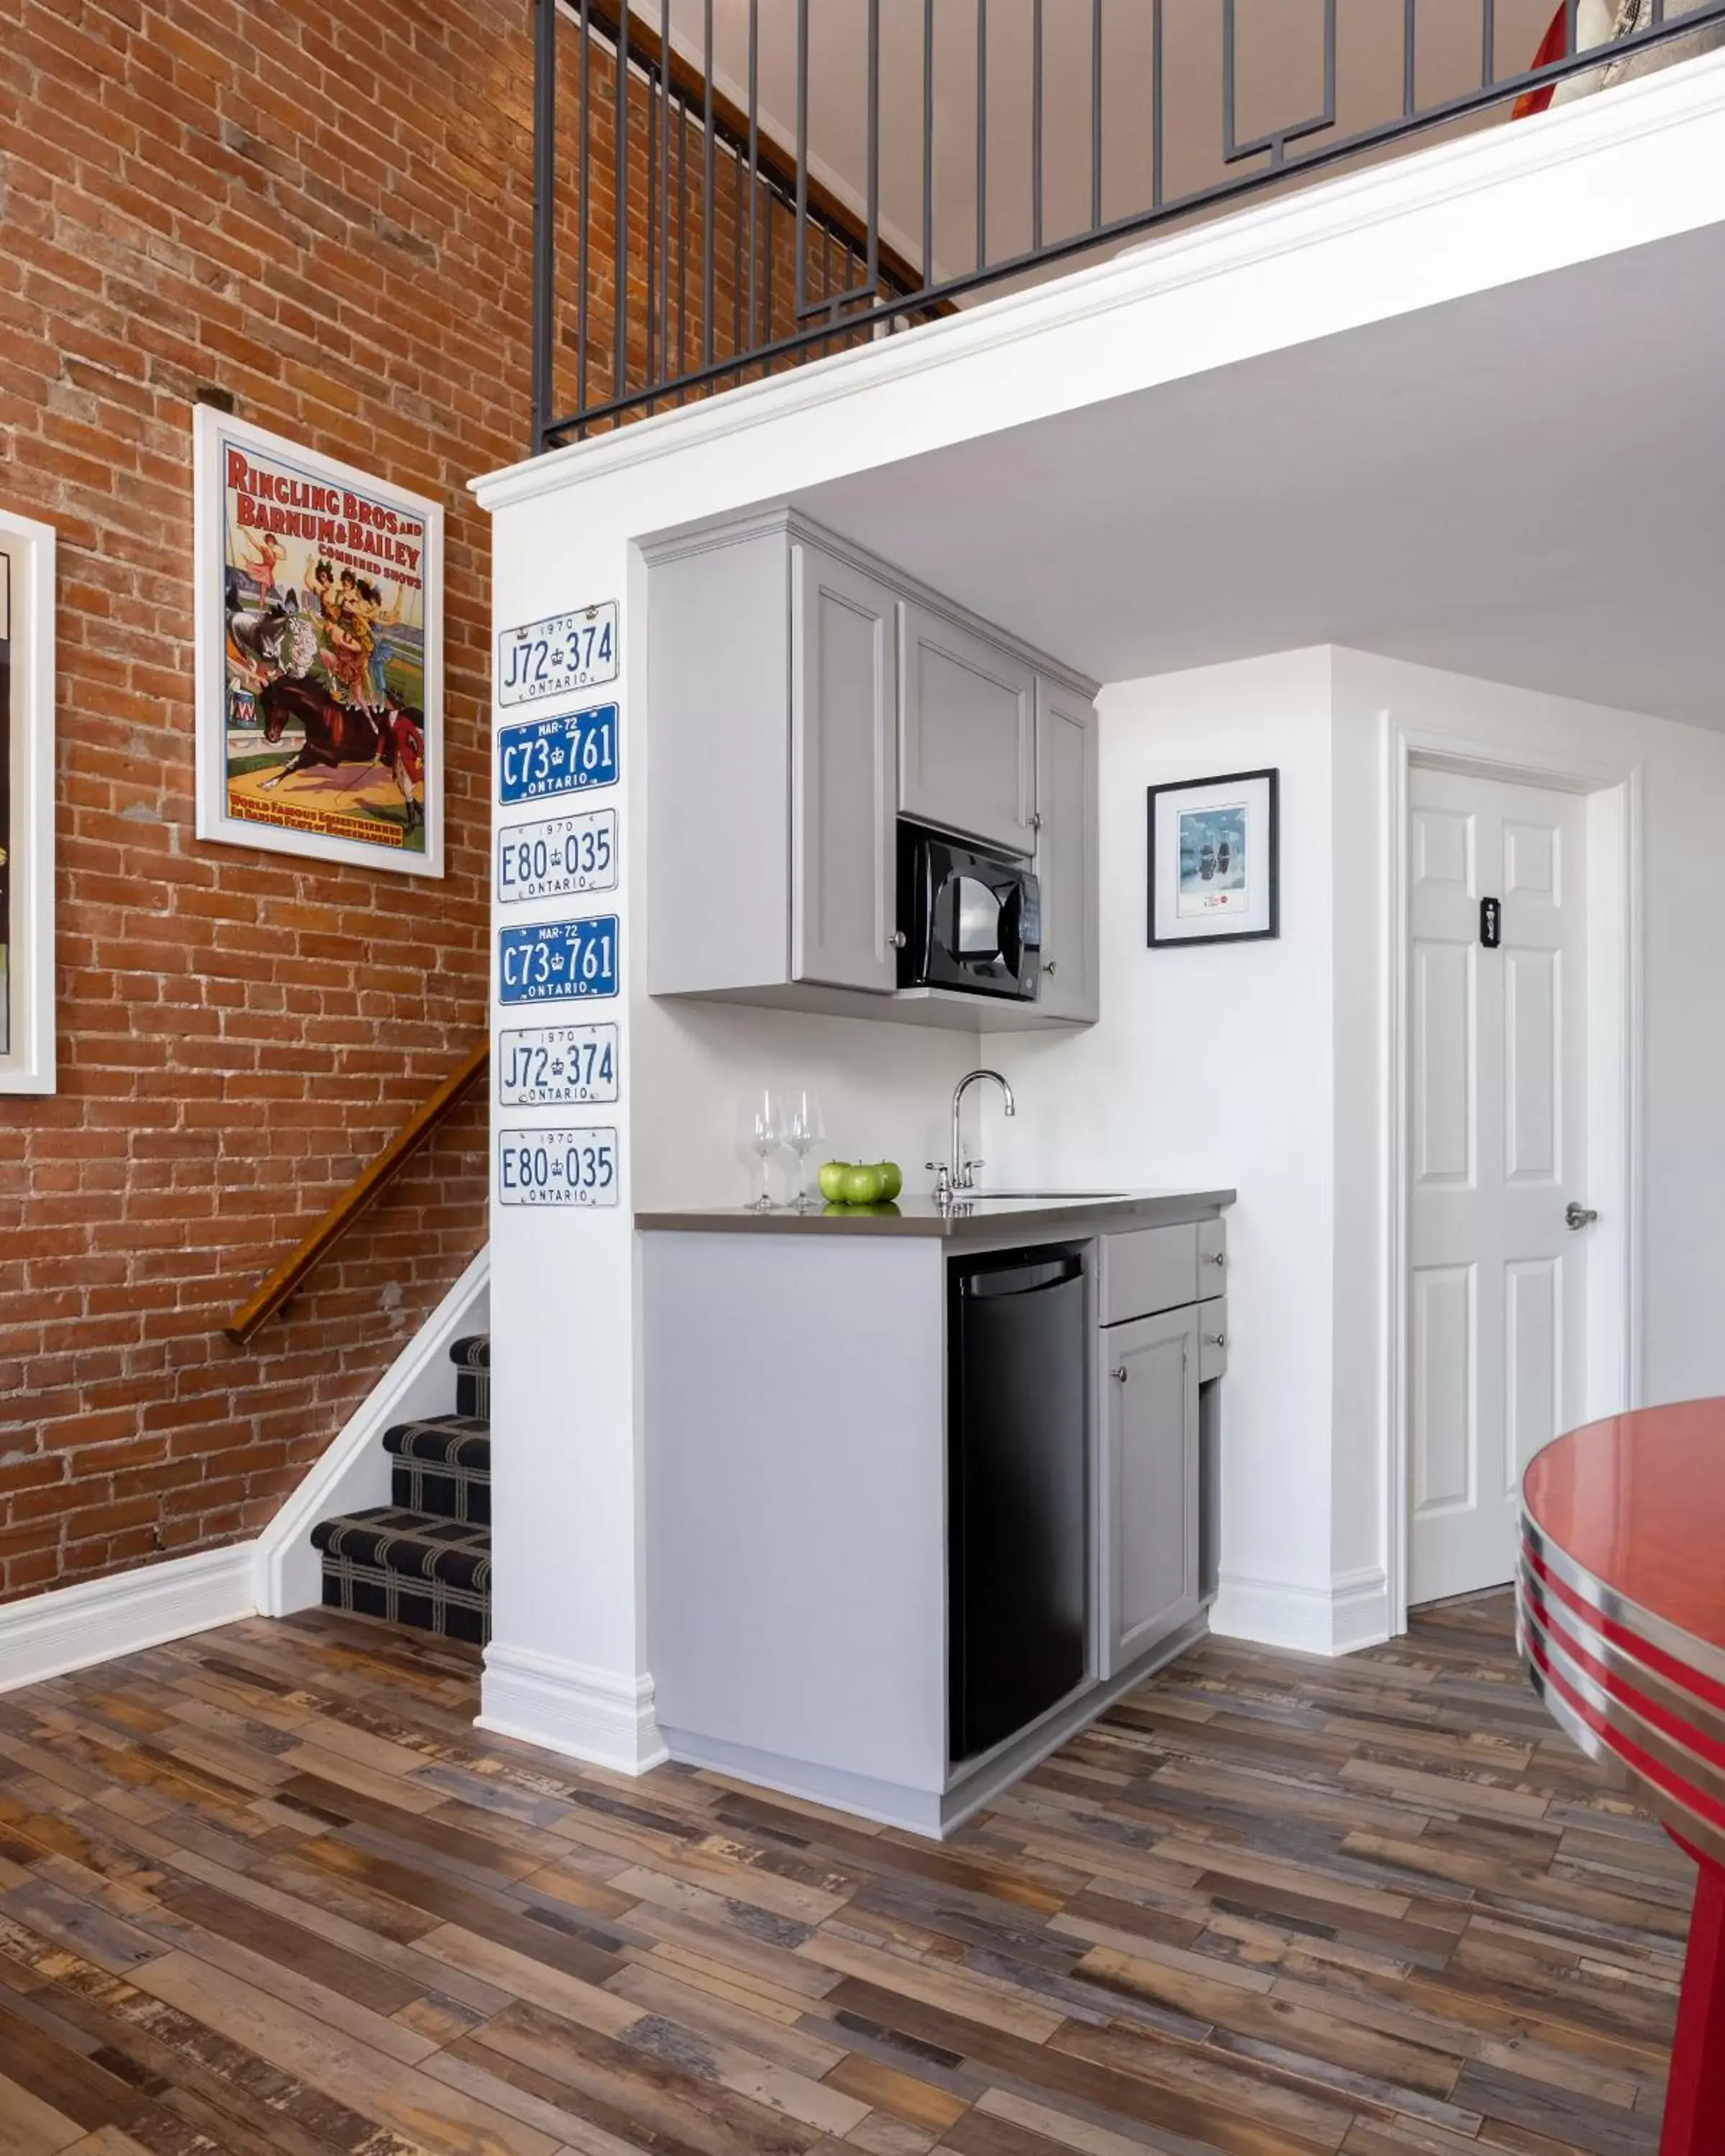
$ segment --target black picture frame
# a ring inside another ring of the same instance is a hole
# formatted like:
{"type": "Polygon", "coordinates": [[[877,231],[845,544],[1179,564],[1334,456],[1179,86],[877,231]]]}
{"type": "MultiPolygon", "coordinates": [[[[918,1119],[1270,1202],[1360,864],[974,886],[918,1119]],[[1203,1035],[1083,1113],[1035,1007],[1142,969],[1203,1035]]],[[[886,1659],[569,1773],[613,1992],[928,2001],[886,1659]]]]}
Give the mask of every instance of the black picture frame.
{"type": "Polygon", "coordinates": [[[1280,829],[1279,768],[1271,767],[1162,783],[1147,788],[1147,947],[1168,949],[1276,939],[1280,934],[1280,829]],[[1166,797],[1258,783],[1266,785],[1268,872],[1267,918],[1265,925],[1176,936],[1158,934],[1157,829],[1158,803],[1166,797]]]}

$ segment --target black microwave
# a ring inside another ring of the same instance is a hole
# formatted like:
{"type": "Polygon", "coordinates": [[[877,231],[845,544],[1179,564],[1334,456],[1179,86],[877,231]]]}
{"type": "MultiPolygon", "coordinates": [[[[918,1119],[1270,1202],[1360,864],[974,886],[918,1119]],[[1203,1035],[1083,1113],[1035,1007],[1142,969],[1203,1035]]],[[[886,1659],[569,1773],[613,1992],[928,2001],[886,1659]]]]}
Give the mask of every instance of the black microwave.
{"type": "Polygon", "coordinates": [[[1038,877],[1024,860],[962,843],[939,833],[901,820],[898,828],[897,901],[900,932],[899,987],[939,986],[1017,1000],[1033,1001],[1039,996],[1041,942],[1040,897],[1038,877]]]}

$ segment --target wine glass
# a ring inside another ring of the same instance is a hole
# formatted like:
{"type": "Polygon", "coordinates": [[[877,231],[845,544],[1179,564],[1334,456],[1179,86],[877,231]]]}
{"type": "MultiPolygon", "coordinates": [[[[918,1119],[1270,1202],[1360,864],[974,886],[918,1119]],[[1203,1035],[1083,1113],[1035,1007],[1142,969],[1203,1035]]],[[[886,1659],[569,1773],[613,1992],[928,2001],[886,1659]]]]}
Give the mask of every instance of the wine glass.
{"type": "Polygon", "coordinates": [[[785,1141],[785,1120],[783,1105],[777,1093],[765,1087],[753,1096],[745,1120],[751,1146],[761,1163],[762,1192],[754,1203],[754,1209],[763,1211],[773,1209],[773,1201],[771,1192],[770,1160],[785,1141]]]}
{"type": "Polygon", "coordinates": [[[807,1161],[809,1152],[823,1144],[825,1136],[824,1115],[819,1096],[809,1088],[796,1089],[788,1098],[784,1141],[796,1155],[798,1163],[798,1210],[806,1210],[809,1204],[807,1161]]]}

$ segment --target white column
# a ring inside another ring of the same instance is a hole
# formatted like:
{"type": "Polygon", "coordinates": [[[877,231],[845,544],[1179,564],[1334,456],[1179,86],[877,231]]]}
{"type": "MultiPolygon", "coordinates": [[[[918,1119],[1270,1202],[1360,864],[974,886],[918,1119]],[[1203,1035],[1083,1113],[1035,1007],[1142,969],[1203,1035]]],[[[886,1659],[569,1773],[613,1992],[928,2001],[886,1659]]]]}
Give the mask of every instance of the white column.
{"type": "Polygon", "coordinates": [[[627,587],[631,549],[614,531],[583,533],[570,490],[498,511],[494,526],[491,1263],[494,1632],[485,1658],[480,1726],[631,1774],[661,1761],[642,1630],[639,1454],[635,1431],[634,1246],[630,1189],[629,978],[642,961],[631,921],[629,798],[642,783],[632,710],[639,710],[645,646],[627,587]],[[522,640],[518,628],[573,614],[581,619],[522,640]],[[571,682],[576,634],[593,681],[571,682]],[[605,653],[603,634],[614,607],[616,649],[605,653]],[[608,980],[604,932],[614,921],[615,941],[608,980]],[[571,875],[592,875],[593,888],[570,891],[571,875]]]}

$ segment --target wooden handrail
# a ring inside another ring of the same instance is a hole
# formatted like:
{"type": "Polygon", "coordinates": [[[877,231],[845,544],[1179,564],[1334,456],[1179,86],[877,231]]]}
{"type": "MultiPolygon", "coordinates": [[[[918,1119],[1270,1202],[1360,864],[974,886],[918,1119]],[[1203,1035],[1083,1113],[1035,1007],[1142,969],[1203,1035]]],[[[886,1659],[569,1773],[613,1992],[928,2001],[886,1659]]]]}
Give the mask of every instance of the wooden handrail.
{"type": "Polygon", "coordinates": [[[472,1087],[484,1079],[490,1065],[489,1039],[480,1041],[402,1126],[387,1144],[223,1328],[228,1340],[245,1346],[293,1295],[322,1259],[453,1111],[472,1087]]]}

